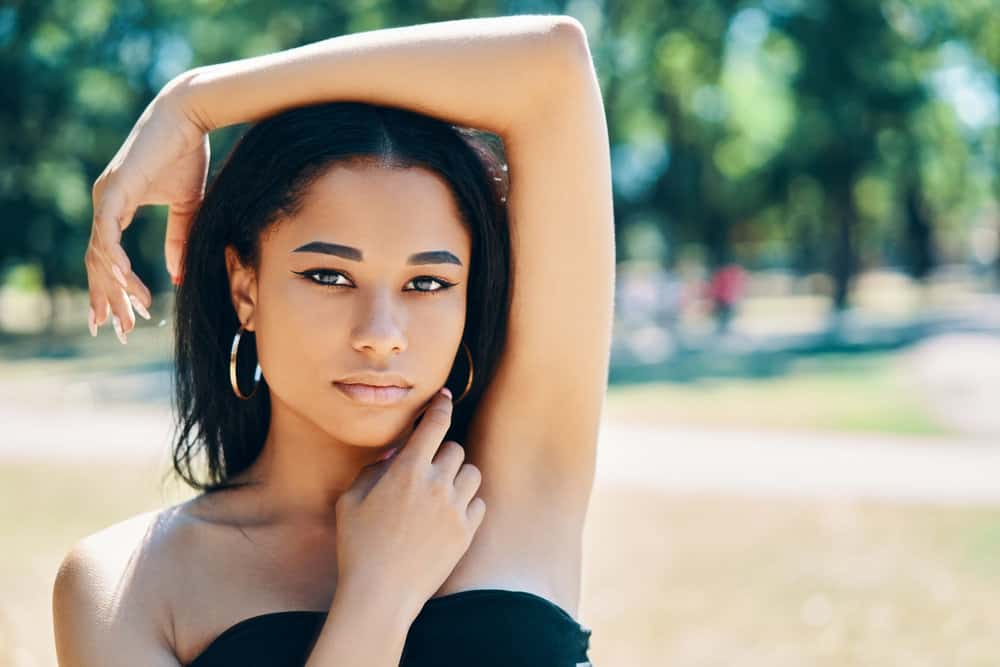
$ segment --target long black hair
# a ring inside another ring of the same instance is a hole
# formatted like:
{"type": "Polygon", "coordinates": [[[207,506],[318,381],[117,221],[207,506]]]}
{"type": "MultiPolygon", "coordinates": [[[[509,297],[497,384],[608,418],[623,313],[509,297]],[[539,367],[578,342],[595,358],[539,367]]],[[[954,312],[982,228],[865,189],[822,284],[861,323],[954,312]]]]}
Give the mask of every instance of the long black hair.
{"type": "MultiPolygon", "coordinates": [[[[240,323],[232,304],[225,255],[225,247],[232,244],[243,264],[259,270],[261,234],[299,210],[306,189],[334,164],[367,161],[393,168],[422,167],[439,173],[449,185],[472,240],[464,338],[474,363],[474,380],[466,397],[456,405],[447,438],[464,444],[474,412],[495,371],[505,344],[513,273],[506,200],[509,180],[501,141],[496,136],[402,108],[343,101],[294,108],[262,120],[251,126],[235,145],[208,188],[190,229],[184,260],[183,279],[175,297],[175,345],[174,408],[178,423],[173,445],[173,469],[190,487],[207,493],[240,485],[230,480],[250,466],[262,452],[270,421],[270,395],[263,377],[251,399],[241,400],[232,392],[229,376],[229,350],[240,323]],[[204,453],[204,477],[194,470],[200,453],[204,453]]],[[[469,371],[466,354],[460,346],[446,384],[457,399],[465,389],[469,371]]],[[[240,359],[255,346],[241,343],[240,359]]]]}

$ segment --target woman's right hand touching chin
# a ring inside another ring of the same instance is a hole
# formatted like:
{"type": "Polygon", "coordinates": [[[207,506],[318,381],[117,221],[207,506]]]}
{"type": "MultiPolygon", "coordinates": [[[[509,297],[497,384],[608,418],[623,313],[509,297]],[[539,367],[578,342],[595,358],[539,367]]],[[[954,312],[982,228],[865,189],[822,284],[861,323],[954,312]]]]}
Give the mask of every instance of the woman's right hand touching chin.
{"type": "Polygon", "coordinates": [[[191,222],[203,199],[210,156],[208,132],[184,106],[181,95],[186,75],[181,75],[169,83],[144,110],[119,149],[93,185],[93,218],[92,231],[85,255],[91,310],[88,325],[93,336],[111,314],[117,335],[123,344],[135,323],[133,307],[147,319],[152,297],[150,290],[131,269],[131,263],[121,244],[122,231],[130,225],[138,207],[152,204],[169,206],[165,246],[166,265],[175,285],[180,281],[184,246],[191,222]]]}
{"type": "Polygon", "coordinates": [[[464,463],[464,449],[454,441],[442,441],[452,421],[452,398],[439,390],[405,445],[391,458],[366,466],[336,504],[337,592],[347,588],[364,597],[384,596],[416,615],[426,601],[440,588],[467,550],[484,517],[485,501],[475,495],[482,482],[480,470],[472,464],[464,463]]]}

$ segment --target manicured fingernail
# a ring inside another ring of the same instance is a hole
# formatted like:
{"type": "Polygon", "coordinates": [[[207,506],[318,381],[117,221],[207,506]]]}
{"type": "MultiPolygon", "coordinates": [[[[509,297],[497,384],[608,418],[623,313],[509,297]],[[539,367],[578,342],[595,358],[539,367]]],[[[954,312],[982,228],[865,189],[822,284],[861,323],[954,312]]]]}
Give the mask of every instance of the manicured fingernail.
{"type": "Polygon", "coordinates": [[[130,294],[129,297],[130,301],[135,309],[139,314],[141,316],[148,321],[151,317],[148,311],[136,296],[130,294]]]}
{"type": "Polygon", "coordinates": [[[113,316],[113,326],[115,331],[118,338],[122,344],[127,344],[127,338],[124,333],[122,327],[120,320],[117,316],[113,316]]]}
{"type": "Polygon", "coordinates": [[[88,326],[90,333],[92,337],[96,337],[97,333],[96,316],[92,306],[89,309],[88,322],[88,326]]]}
{"type": "Polygon", "coordinates": [[[452,392],[446,387],[441,388],[441,393],[445,394],[450,400],[453,397],[452,392]]]}
{"type": "Polygon", "coordinates": [[[128,285],[123,272],[117,265],[112,264],[112,272],[115,278],[123,288],[127,289],[128,285]]]}
{"type": "Polygon", "coordinates": [[[179,276],[173,276],[172,278],[172,282],[174,286],[179,286],[181,281],[179,276]]]}
{"type": "Polygon", "coordinates": [[[397,448],[393,448],[389,450],[378,459],[377,462],[380,462],[391,458],[394,453],[399,449],[397,448]]]}

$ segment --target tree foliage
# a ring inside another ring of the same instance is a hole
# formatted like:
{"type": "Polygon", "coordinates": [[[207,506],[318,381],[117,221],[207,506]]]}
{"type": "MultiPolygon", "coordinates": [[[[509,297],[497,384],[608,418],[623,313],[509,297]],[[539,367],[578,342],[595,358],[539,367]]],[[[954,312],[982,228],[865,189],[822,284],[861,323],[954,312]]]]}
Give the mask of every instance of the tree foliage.
{"type": "MultiPolygon", "coordinates": [[[[0,7],[0,136],[4,156],[0,166],[0,280],[25,266],[35,266],[43,288],[86,285],[82,259],[91,223],[90,187],[149,100],[171,76],[190,67],[270,52],[356,31],[465,17],[520,13],[571,13],[586,26],[606,103],[614,173],[616,225],[622,238],[635,229],[652,230],[662,241],[656,254],[667,268],[693,253],[712,269],[736,261],[750,268],[784,267],[801,273],[825,272],[833,278],[833,304],[840,309],[848,303],[850,280],[859,269],[879,265],[899,266],[922,279],[941,261],[976,261],[969,238],[983,224],[999,237],[995,202],[1000,196],[1000,125],[996,106],[1000,93],[1000,16],[990,0],[882,0],[668,0],[617,2],[467,2],[451,0],[283,3],[211,0],[31,0],[0,7]]],[[[142,209],[123,239],[138,271],[154,289],[168,286],[162,259],[163,209],[142,209]]],[[[214,157],[222,156],[240,128],[213,133],[214,157]]],[[[622,242],[619,260],[634,250],[622,242]]]]}

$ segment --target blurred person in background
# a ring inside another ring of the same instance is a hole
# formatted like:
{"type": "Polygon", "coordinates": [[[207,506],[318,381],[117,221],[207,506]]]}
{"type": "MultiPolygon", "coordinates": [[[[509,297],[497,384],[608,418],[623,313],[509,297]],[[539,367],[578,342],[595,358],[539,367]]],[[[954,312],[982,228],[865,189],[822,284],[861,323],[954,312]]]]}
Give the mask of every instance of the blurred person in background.
{"type": "Polygon", "coordinates": [[[717,324],[717,333],[723,334],[728,332],[735,307],[743,295],[745,289],[746,275],[742,267],[731,262],[719,268],[713,275],[707,287],[707,296],[711,301],[717,324]]]}

